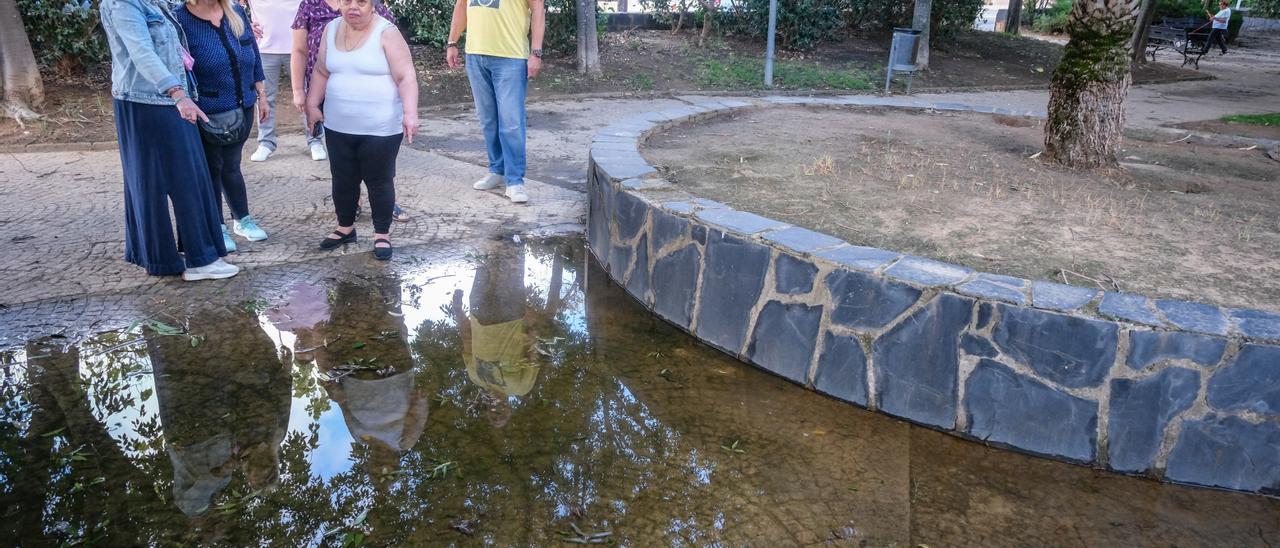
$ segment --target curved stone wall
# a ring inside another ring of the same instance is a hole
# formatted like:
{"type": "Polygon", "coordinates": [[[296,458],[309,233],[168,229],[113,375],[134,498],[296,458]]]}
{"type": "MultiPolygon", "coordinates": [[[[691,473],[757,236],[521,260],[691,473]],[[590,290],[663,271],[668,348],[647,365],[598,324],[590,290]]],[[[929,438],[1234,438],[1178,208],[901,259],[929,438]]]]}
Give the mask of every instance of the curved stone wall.
{"type": "Polygon", "coordinates": [[[1217,307],[1001,276],[886,250],[863,247],[687,194],[667,182],[640,156],[638,146],[649,133],[727,111],[779,104],[879,106],[1037,115],[969,105],[867,97],[812,99],[774,97],[761,104],[716,99],[623,120],[601,131],[592,143],[588,235],[591,250],[615,280],[657,314],[720,350],[831,397],[972,439],[1066,461],[1174,482],[1280,495],[1280,345],[1280,313],[1217,307]]]}

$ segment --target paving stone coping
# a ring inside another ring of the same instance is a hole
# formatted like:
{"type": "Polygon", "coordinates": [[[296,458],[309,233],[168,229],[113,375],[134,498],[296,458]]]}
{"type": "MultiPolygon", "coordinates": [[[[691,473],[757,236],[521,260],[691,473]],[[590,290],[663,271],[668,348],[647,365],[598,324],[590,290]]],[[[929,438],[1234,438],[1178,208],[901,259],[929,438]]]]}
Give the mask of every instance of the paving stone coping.
{"type": "Polygon", "coordinates": [[[773,96],[757,102],[713,98],[621,120],[597,132],[590,150],[588,237],[590,249],[615,281],[656,314],[726,353],[830,397],[970,439],[1067,462],[1165,481],[1280,496],[1280,332],[1280,313],[1235,309],[995,275],[893,251],[860,246],[689,194],[667,181],[640,154],[639,147],[652,133],[724,113],[779,105],[896,107],[1043,117],[1043,113],[955,103],[863,96],[816,98],[773,96]]]}

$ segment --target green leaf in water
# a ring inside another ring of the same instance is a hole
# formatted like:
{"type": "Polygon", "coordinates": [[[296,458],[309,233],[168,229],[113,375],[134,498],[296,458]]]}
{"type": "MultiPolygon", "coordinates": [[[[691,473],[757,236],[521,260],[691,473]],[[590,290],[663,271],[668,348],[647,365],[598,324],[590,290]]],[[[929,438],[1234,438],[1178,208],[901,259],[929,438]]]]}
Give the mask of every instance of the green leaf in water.
{"type": "Polygon", "coordinates": [[[358,350],[363,348],[367,345],[363,342],[357,342],[352,345],[352,349],[354,350],[358,350]]]}
{"type": "Polygon", "coordinates": [[[363,546],[365,535],[361,532],[349,532],[344,536],[342,543],[343,548],[353,548],[363,546]]]}

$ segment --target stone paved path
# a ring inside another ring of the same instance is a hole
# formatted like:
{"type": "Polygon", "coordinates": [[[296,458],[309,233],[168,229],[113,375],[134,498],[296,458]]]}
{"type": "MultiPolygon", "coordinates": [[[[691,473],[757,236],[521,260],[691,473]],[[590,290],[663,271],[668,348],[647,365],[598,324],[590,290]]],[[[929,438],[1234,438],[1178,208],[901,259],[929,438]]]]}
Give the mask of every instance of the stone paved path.
{"type": "MultiPolygon", "coordinates": [[[[333,254],[315,250],[315,242],[333,227],[327,164],[303,156],[301,136],[286,136],[279,153],[266,163],[245,163],[252,212],[272,235],[268,242],[244,243],[231,260],[248,269],[244,282],[187,285],[175,278],[152,278],[123,260],[120,166],[116,151],[0,154],[0,273],[7,282],[0,289],[0,340],[10,326],[25,325],[29,329],[60,314],[75,316],[81,324],[92,323],[96,314],[109,316],[116,296],[152,295],[151,299],[193,299],[222,287],[270,287],[275,276],[321,276],[336,263],[333,254]]],[[[576,230],[585,215],[584,189],[588,142],[597,129],[629,115],[676,106],[699,98],[680,97],[664,99],[570,99],[532,103],[529,110],[529,172],[532,203],[517,207],[499,195],[472,191],[468,184],[484,174],[484,152],[472,111],[426,112],[422,131],[414,146],[403,148],[398,168],[398,201],[415,216],[410,222],[396,225],[393,236],[403,255],[428,260],[464,253],[467,244],[499,230],[576,230]]],[[[1134,87],[1127,103],[1130,127],[1145,127],[1216,118],[1226,114],[1276,111],[1280,106],[1280,36],[1254,40],[1255,49],[1238,49],[1226,57],[1206,56],[1201,69],[1216,80],[1134,87]]],[[[1047,101],[1047,91],[1026,91],[917,95],[918,99],[982,104],[1042,111],[1047,101]]],[[[370,267],[368,240],[344,252],[355,255],[352,273],[370,267]]],[[[360,227],[368,231],[366,217],[360,227]]]]}

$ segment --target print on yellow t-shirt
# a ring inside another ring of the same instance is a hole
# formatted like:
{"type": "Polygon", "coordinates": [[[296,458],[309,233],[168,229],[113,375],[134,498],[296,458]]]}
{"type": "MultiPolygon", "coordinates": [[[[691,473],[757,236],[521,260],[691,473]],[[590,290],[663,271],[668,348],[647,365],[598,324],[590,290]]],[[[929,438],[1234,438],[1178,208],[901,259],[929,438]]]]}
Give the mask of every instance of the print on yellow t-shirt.
{"type": "Polygon", "coordinates": [[[467,11],[466,46],[466,53],[510,58],[527,59],[529,54],[530,12],[527,0],[469,0],[467,11]]]}

